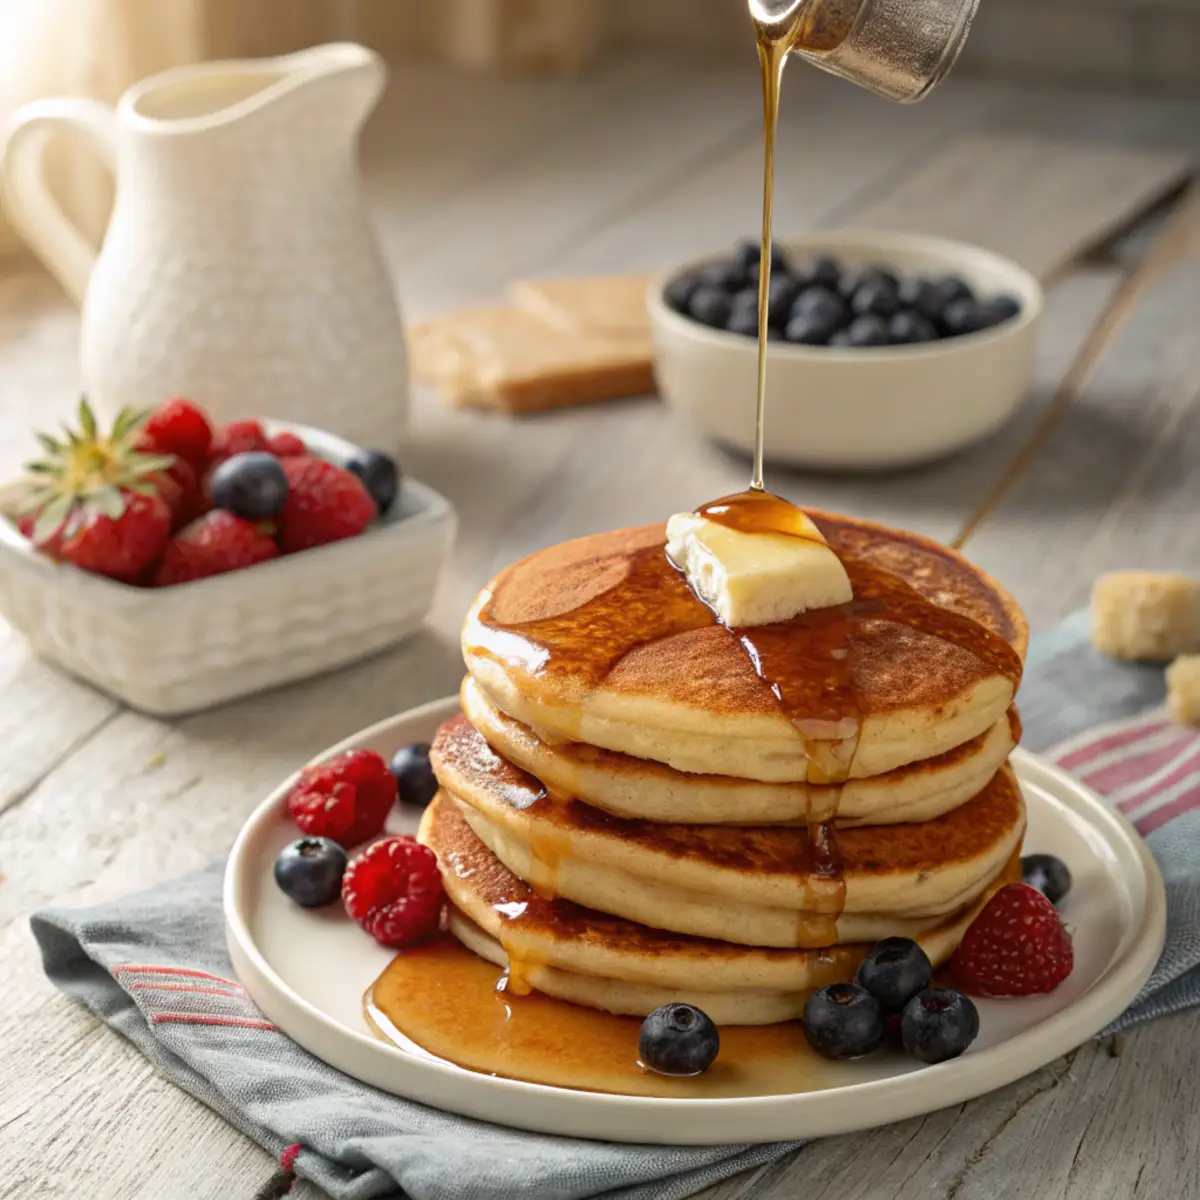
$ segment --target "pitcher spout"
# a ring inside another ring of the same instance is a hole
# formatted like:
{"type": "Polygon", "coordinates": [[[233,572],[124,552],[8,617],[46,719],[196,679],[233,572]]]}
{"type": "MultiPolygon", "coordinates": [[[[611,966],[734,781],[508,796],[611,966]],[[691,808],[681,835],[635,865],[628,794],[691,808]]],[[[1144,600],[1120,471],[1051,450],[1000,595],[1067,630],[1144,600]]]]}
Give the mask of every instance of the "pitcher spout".
{"type": "Polygon", "coordinates": [[[167,71],[147,79],[124,94],[118,110],[123,122],[139,133],[172,134],[207,132],[239,122],[292,98],[319,97],[323,106],[343,113],[348,127],[356,128],[373,109],[385,85],[387,72],[382,57],[366,47],[348,42],[322,45],[281,57],[201,63],[167,71]],[[336,94],[336,102],[325,99],[329,93],[336,94]]]}

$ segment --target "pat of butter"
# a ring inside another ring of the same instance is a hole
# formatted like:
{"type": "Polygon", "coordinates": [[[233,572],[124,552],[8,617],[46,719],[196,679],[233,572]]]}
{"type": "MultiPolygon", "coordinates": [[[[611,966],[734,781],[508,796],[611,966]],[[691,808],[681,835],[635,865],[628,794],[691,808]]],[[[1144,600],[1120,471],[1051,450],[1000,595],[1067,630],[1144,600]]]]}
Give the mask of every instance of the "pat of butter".
{"type": "Polygon", "coordinates": [[[803,517],[805,536],[742,532],[693,513],[672,515],[667,525],[667,555],[685,574],[694,592],[715,611],[722,623],[733,628],[758,626],[786,620],[803,612],[849,602],[854,597],[847,571],[812,522],[803,517]]]}

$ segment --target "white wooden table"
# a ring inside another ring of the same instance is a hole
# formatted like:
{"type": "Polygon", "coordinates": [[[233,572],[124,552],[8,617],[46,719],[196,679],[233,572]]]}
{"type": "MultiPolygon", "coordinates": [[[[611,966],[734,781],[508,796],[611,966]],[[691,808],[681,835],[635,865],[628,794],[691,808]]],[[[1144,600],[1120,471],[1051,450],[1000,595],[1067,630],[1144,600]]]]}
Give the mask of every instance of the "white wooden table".
{"type": "MultiPolygon", "coordinates": [[[[662,516],[744,484],[747,467],[706,445],[651,398],[524,421],[445,411],[416,397],[406,469],[446,492],[459,507],[463,530],[425,632],[395,652],[339,674],[169,724],[121,708],[32,657],[18,636],[0,627],[0,1063],[2,1196],[198,1200],[249,1197],[272,1169],[264,1152],[163,1080],[121,1039],[54,992],[42,975],[26,917],[42,904],[92,904],[219,857],[262,793],[309,755],[374,720],[455,689],[461,671],[454,636],[466,602],[490,574],[518,555],[567,536],[662,516]]],[[[495,296],[506,281],[527,273],[654,268],[754,230],[760,177],[755,69],[618,62],[579,82],[482,81],[415,69],[401,73],[367,139],[368,182],[409,317],[495,296]]],[[[1013,424],[983,447],[923,472],[863,481],[772,473],[767,483],[802,503],[845,509],[950,539],[969,529],[967,551],[1011,586],[1041,628],[1083,601],[1096,571],[1125,564],[1195,567],[1200,550],[1200,450],[1199,223],[1176,212],[1055,278],[1035,394],[1013,424]]],[[[1119,1057],[1094,1044],[990,1097],[866,1135],[835,1138],[709,1193],[716,1197],[895,1198],[1170,1198],[1200,1195],[1194,1116],[1200,1101],[1200,1015],[1187,1015],[1135,1031],[1119,1057]]],[[[993,188],[966,207],[919,175],[955,137],[978,130],[1050,134],[1104,147],[1195,152],[1193,104],[953,80],[924,106],[896,109],[841,84],[796,75],[786,97],[777,227],[792,232],[869,212],[936,227],[977,219],[998,231],[1023,188],[993,188]]],[[[30,267],[0,280],[0,476],[11,473],[31,449],[26,430],[74,404],[77,318],[53,285],[30,267]]],[[[1004,234],[1034,253],[1026,217],[1004,234]]]]}

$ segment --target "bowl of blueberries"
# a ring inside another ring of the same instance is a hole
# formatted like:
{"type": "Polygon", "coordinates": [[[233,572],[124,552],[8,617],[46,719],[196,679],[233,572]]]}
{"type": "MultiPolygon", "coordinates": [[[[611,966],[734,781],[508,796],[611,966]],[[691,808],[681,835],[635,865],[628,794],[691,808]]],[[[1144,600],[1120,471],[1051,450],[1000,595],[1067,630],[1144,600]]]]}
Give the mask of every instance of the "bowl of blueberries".
{"type": "MultiPolygon", "coordinates": [[[[977,246],[908,233],[845,231],[776,243],[772,250],[767,383],[767,458],[780,464],[839,470],[890,470],[935,460],[982,439],[1003,425],[1021,404],[1029,388],[1043,297],[1039,281],[1017,264],[977,246]]],[[[663,398],[715,441],[748,454],[754,448],[760,242],[747,238],[730,253],[709,256],[655,277],[647,292],[658,388],[663,398]]]]}

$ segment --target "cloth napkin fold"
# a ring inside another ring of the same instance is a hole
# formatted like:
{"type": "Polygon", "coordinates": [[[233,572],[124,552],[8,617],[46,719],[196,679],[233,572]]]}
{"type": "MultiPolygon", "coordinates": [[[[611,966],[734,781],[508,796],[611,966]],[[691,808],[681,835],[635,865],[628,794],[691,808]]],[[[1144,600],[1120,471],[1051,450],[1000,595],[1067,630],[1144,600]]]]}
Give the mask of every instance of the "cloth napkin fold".
{"type": "MultiPolygon", "coordinates": [[[[328,1067],[291,1042],[263,1017],[234,978],[224,945],[220,863],[132,897],[86,910],[50,910],[34,916],[32,924],[50,980],[132,1041],[157,1069],[282,1159],[287,1170],[312,1180],[338,1200],[411,1197],[415,1200],[582,1200],[674,1200],[789,1152],[803,1143],[693,1148],[618,1145],[530,1134],[469,1120],[379,1092],[328,1067]]],[[[1126,813],[1145,836],[1166,880],[1169,908],[1167,947],[1145,991],[1112,1028],[1119,1029],[1200,1003],[1200,734],[1171,724],[1161,710],[1163,682],[1161,669],[1118,664],[1091,652],[1084,613],[1034,641],[1020,698],[1026,745],[1078,774],[1126,813]]]]}

